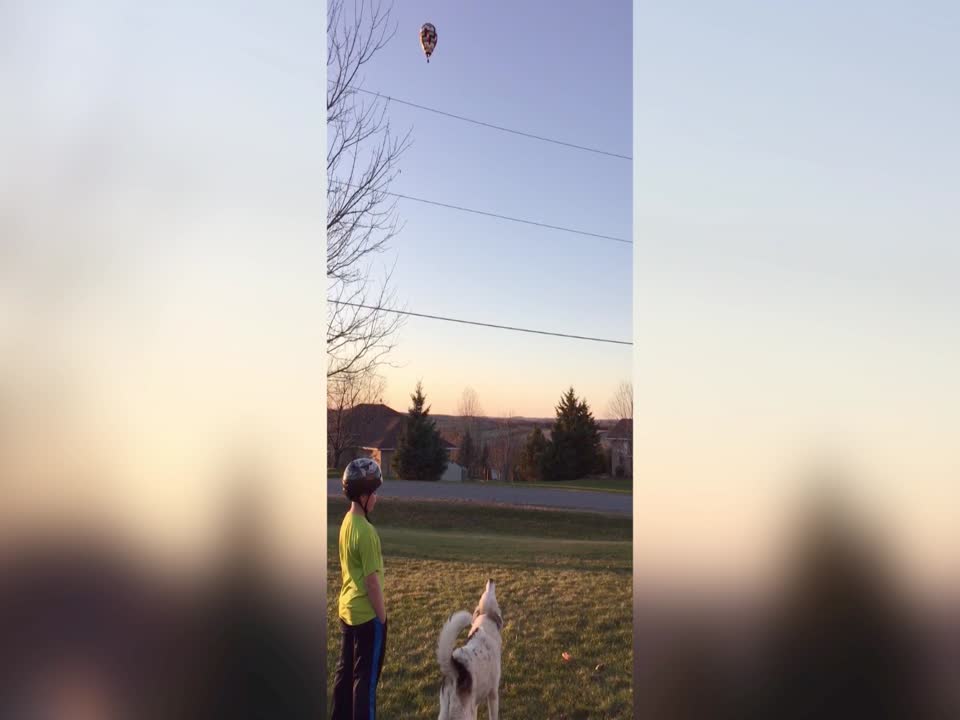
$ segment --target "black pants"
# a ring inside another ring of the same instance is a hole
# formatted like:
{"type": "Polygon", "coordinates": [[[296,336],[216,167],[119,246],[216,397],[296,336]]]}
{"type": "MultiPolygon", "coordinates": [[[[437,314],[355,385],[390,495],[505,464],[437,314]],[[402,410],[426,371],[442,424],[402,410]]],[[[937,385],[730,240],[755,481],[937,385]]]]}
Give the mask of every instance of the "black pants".
{"type": "Polygon", "coordinates": [[[333,707],[331,720],[376,720],[376,692],[384,660],[387,627],[376,619],[357,626],[350,626],[340,620],[342,638],[340,658],[337,665],[333,693],[333,707]]]}

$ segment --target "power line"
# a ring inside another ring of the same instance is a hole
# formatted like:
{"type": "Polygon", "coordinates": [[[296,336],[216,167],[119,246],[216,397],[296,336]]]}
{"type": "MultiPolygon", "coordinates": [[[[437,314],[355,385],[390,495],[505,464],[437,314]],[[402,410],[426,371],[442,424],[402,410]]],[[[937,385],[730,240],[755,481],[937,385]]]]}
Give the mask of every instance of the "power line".
{"type": "MultiPolygon", "coordinates": [[[[632,156],[622,154],[556,139],[491,123],[466,116],[453,113],[360,87],[351,85],[343,88],[376,97],[417,109],[486,128],[556,145],[628,161],[632,161],[632,156]]],[[[283,71],[304,75],[304,72],[293,68],[288,64],[279,61],[274,57],[269,56],[259,49],[247,48],[247,53],[263,62],[283,71]]]]}
{"type": "MultiPolygon", "coordinates": [[[[431,107],[356,86],[348,86],[350,90],[369,95],[449,118],[503,132],[568,148],[628,161],[633,161],[631,156],[560,140],[483,121],[431,107]]],[[[274,68],[283,72],[309,77],[313,76],[313,72],[294,67],[289,63],[279,59],[275,55],[254,47],[241,48],[245,53],[274,68]]],[[[141,22],[128,17],[124,21],[139,28],[141,22]]]]}
{"type": "Polygon", "coordinates": [[[607,156],[632,162],[632,157],[600,149],[567,142],[482,121],[419,104],[359,87],[350,87],[351,90],[381,98],[404,105],[450,118],[504,132],[565,147],[607,156]]]}
{"type": "MultiPolygon", "coordinates": [[[[629,245],[633,244],[631,240],[613,236],[596,233],[519,218],[504,215],[492,212],[474,209],[422,198],[386,191],[380,191],[385,195],[401,199],[499,219],[544,228],[590,237],[607,240],[629,245]]],[[[357,188],[357,185],[335,180],[330,182],[349,188],[357,188]]]]}
{"type": "Polygon", "coordinates": [[[380,311],[405,316],[436,320],[461,324],[532,334],[619,345],[632,346],[632,342],[610,339],[584,336],[508,326],[460,319],[443,316],[424,314],[381,307],[335,300],[330,299],[328,302],[339,305],[374,311],[380,311]]]}

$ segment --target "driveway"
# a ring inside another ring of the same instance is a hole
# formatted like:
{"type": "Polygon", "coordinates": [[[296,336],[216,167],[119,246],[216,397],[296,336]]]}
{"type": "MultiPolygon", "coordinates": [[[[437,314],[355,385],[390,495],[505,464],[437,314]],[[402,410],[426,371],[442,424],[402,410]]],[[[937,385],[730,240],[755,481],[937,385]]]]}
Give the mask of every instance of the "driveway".
{"type": "MultiPolygon", "coordinates": [[[[378,492],[381,497],[412,498],[443,500],[463,500],[521,506],[558,508],[618,514],[632,516],[632,496],[613,493],[568,490],[538,487],[509,487],[469,483],[402,481],[386,480],[378,492]]],[[[340,478],[329,478],[328,483],[328,495],[342,495],[340,478]]]]}

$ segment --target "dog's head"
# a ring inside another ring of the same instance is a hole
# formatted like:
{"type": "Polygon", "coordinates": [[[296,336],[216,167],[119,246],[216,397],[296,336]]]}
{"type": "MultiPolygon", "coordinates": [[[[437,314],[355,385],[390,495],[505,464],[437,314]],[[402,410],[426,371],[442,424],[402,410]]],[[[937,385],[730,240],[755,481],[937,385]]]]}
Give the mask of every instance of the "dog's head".
{"type": "Polygon", "coordinates": [[[502,614],[496,598],[495,582],[491,577],[487,582],[483,593],[473,614],[474,620],[483,614],[488,617],[496,623],[498,628],[502,628],[502,614]]]}

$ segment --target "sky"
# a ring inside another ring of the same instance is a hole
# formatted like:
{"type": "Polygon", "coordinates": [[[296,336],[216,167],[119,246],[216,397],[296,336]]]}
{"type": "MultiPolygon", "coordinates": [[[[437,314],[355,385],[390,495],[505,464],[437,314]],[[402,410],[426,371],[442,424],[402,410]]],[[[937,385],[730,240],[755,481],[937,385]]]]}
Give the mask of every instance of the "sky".
{"type": "MultiPolygon", "coordinates": [[[[840,458],[924,547],[953,553],[960,424],[959,234],[955,205],[960,188],[958,10],[951,2],[772,5],[758,1],[638,5],[616,3],[405,3],[395,8],[399,34],[365,74],[369,88],[485,121],[635,156],[635,164],[549,145],[393,105],[390,121],[414,137],[394,189],[400,193],[622,237],[633,233],[632,272],[628,247],[401,201],[403,232],[393,243],[397,297],[412,311],[586,335],[631,339],[631,294],[634,349],[409,320],[400,336],[385,399],[400,408],[420,378],[436,412],[453,412],[463,387],[473,386],[486,413],[549,414],[564,388],[572,383],[600,415],[632,363],[637,412],[638,547],[663,558],[661,539],[683,537],[696,550],[757,549],[755,538],[717,530],[746,528],[809,459],[840,458]],[[438,26],[439,45],[429,66],[418,48],[417,29],[427,20],[438,26]]],[[[324,8],[314,3],[219,3],[60,2],[0,4],[0,77],[6,96],[0,119],[1,337],[3,377],[38,381],[58,411],[37,425],[70,424],[73,447],[120,462],[119,475],[140,480],[142,510],[187,523],[210,506],[183,497],[186,481],[220,467],[233,448],[255,449],[292,484],[324,463],[315,429],[322,426],[324,207],[324,8]]]]}
{"type": "MultiPolygon", "coordinates": [[[[361,84],[370,90],[478,120],[629,156],[631,149],[631,4],[622,0],[591,6],[575,3],[531,2],[443,3],[406,0],[393,6],[397,35],[368,67],[361,84]],[[419,27],[431,21],[438,30],[438,45],[428,65],[419,46],[419,27]]],[[[399,303],[411,311],[505,325],[629,341],[631,329],[631,249],[629,245],[516,224],[402,200],[397,213],[404,226],[382,262],[395,266],[394,285],[399,303]]],[[[631,227],[631,162],[505,134],[393,103],[387,108],[394,133],[411,132],[412,146],[399,162],[400,175],[390,190],[405,195],[629,239],[631,227]]],[[[455,413],[464,388],[473,387],[486,414],[551,417],[562,393],[571,385],[588,400],[596,415],[604,417],[618,384],[630,377],[631,347],[528,335],[410,318],[397,338],[398,345],[385,372],[387,403],[404,411],[417,381],[421,379],[434,413],[455,413]]]]}
{"type": "Polygon", "coordinates": [[[634,17],[635,286],[637,514],[635,549],[651,562],[682,545],[709,565],[736,564],[771,547],[755,534],[806,482],[797,478],[814,463],[832,463],[851,475],[848,490],[907,536],[915,558],[952,568],[958,544],[955,517],[960,482],[960,323],[960,224],[955,208],[960,192],[960,146],[955,135],[960,115],[960,11],[955,3],[775,3],[741,0],[729,3],[642,3],[634,17]]]}
{"type": "MultiPolygon", "coordinates": [[[[4,391],[18,405],[17,435],[0,437],[38,472],[67,469],[89,480],[42,495],[25,483],[18,501],[54,501],[69,516],[81,498],[89,507],[112,508],[129,527],[171,525],[187,546],[216,527],[209,519],[221,504],[223,470],[243,457],[283,481],[277,503],[296,515],[306,513],[305,535],[318,531],[310,512],[318,467],[323,467],[325,210],[325,9],[322,4],[249,2],[172,2],[159,7],[120,1],[60,0],[42,5],[18,3],[0,5],[0,73],[6,97],[0,119],[0,222],[4,222],[0,322],[4,391]]],[[[630,153],[630,7],[612,3],[604,10],[559,10],[550,5],[429,6],[403,2],[396,7],[397,36],[366,74],[369,87],[444,110],[622,154],[630,153]],[[438,26],[440,42],[432,64],[424,62],[416,32],[427,18],[438,26]]],[[[630,247],[410,204],[401,206],[405,228],[384,260],[394,263],[397,296],[409,310],[577,334],[630,340],[630,247]]],[[[394,190],[444,202],[622,237],[630,234],[630,163],[536,142],[393,106],[393,127],[412,130],[413,143],[394,190]]],[[[549,415],[566,386],[573,385],[602,416],[617,384],[630,376],[630,348],[514,334],[410,319],[402,333],[388,384],[388,402],[402,408],[417,379],[423,379],[434,412],[454,411],[464,386],[474,387],[487,414],[549,415]]]]}
{"type": "Polygon", "coordinates": [[[325,467],[322,431],[324,347],[322,289],[325,261],[323,61],[326,17],[321,3],[290,3],[281,15],[270,3],[176,2],[153,8],[135,2],[57,2],[0,4],[0,80],[6,97],[0,119],[0,218],[8,224],[3,236],[0,330],[5,377],[36,416],[34,438],[25,420],[17,425],[26,437],[13,439],[33,461],[57,462],[90,480],[47,494],[26,492],[23,499],[60,499],[67,508],[81,496],[87,503],[115,506],[129,525],[159,521],[183,530],[168,535],[188,542],[216,529],[211,517],[222,501],[222,471],[251,458],[271,477],[285,478],[278,501],[310,508],[318,468],[325,467]],[[316,82],[282,73],[251,56],[246,47],[277,47],[316,70],[316,82]]]}

